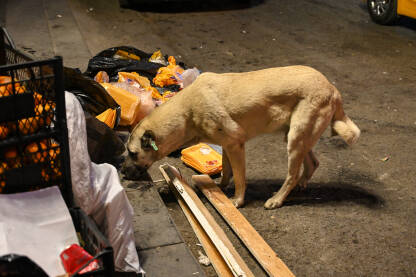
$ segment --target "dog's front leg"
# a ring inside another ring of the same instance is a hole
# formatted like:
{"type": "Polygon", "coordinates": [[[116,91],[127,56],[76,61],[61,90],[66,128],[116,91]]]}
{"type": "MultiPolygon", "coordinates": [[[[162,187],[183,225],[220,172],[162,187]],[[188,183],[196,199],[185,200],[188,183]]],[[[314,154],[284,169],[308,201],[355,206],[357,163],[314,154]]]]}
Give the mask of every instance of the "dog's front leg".
{"type": "Polygon", "coordinates": [[[231,200],[235,207],[241,207],[244,203],[244,198],[246,189],[245,174],[245,147],[244,143],[235,143],[224,148],[225,151],[232,169],[232,171],[234,178],[235,188],[235,192],[234,196],[231,200]]]}
{"type": "Polygon", "coordinates": [[[231,165],[226,152],[227,151],[223,150],[222,157],[222,176],[221,183],[218,185],[222,188],[224,188],[228,186],[232,175],[232,170],[231,165]]]}

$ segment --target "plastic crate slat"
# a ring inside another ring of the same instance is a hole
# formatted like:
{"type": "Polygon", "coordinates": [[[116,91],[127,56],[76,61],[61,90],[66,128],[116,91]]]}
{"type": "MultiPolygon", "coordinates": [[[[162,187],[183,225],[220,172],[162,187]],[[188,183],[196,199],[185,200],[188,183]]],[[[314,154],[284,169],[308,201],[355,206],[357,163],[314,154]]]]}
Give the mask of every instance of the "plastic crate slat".
{"type": "Polygon", "coordinates": [[[35,186],[42,182],[41,173],[41,169],[40,165],[36,164],[32,164],[21,168],[16,168],[6,171],[5,176],[7,181],[7,185],[4,189],[9,193],[19,192],[29,184],[33,184],[35,186]]]}
{"type": "Polygon", "coordinates": [[[24,118],[33,117],[35,114],[34,106],[34,102],[32,94],[23,93],[25,94],[20,94],[9,96],[4,97],[0,97],[0,122],[5,122],[18,120],[24,118]]]}

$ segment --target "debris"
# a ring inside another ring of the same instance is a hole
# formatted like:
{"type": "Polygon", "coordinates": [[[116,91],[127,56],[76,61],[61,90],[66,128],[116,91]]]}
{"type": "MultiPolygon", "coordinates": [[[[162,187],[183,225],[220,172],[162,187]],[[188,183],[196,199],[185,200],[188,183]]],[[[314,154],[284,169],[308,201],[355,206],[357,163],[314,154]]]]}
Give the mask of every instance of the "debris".
{"type": "Polygon", "coordinates": [[[389,177],[389,174],[387,173],[382,174],[381,177],[380,175],[378,179],[381,181],[382,181],[389,177]]]}
{"type": "Polygon", "coordinates": [[[389,160],[390,157],[389,156],[385,156],[385,157],[380,160],[384,162],[385,162],[389,160]]]}
{"type": "Polygon", "coordinates": [[[169,65],[165,67],[161,67],[157,72],[157,75],[153,79],[153,83],[158,86],[162,88],[166,86],[178,84],[178,81],[175,76],[177,73],[182,74],[184,71],[184,69],[177,65],[174,57],[170,56],[168,59],[169,65]]]}
{"type": "Polygon", "coordinates": [[[193,175],[192,180],[196,185],[204,194],[215,208],[222,216],[246,246],[268,274],[270,276],[294,277],[294,275],[281,259],[277,257],[276,253],[273,250],[234,205],[208,175],[193,175]]]}
{"type": "Polygon", "coordinates": [[[240,31],[244,34],[246,34],[248,32],[245,30],[240,31]]]}
{"type": "Polygon", "coordinates": [[[61,18],[64,17],[60,14],[57,14],[56,16],[57,18],[61,18]]]}
{"type": "Polygon", "coordinates": [[[93,9],[95,8],[91,7],[87,9],[88,14],[89,12],[93,12],[95,10],[93,9]]]}
{"type": "Polygon", "coordinates": [[[121,116],[120,125],[126,126],[133,125],[137,123],[138,117],[140,110],[139,105],[140,107],[140,98],[137,96],[121,88],[119,88],[109,83],[103,83],[101,84],[120,106],[121,108],[121,116]]]}
{"type": "Polygon", "coordinates": [[[161,64],[165,66],[167,65],[167,63],[162,54],[160,50],[159,50],[155,52],[154,52],[150,58],[149,57],[149,62],[152,62],[161,64]]]}
{"type": "Polygon", "coordinates": [[[95,81],[99,83],[108,83],[110,81],[109,78],[108,74],[104,71],[99,71],[94,78],[94,82],[95,81]]]}
{"type": "Polygon", "coordinates": [[[116,110],[110,108],[108,109],[102,113],[96,116],[97,119],[106,124],[106,125],[112,129],[114,128],[116,120],[116,110]]]}
{"type": "Polygon", "coordinates": [[[212,174],[216,174],[222,171],[222,156],[208,145],[203,143],[201,143],[192,146],[182,150],[181,153],[182,154],[181,159],[184,163],[202,173],[211,175],[212,174]]]}
{"type": "Polygon", "coordinates": [[[195,217],[212,242],[215,246],[217,250],[225,261],[234,276],[248,276],[246,277],[254,276],[244,261],[235,249],[223,230],[218,224],[208,210],[204,205],[190,185],[182,179],[179,172],[173,167],[169,165],[161,165],[159,168],[173,191],[177,197],[179,203],[182,203],[181,208],[190,210],[188,214],[190,214],[195,217]]]}
{"type": "Polygon", "coordinates": [[[178,72],[175,75],[175,76],[178,81],[178,83],[182,89],[188,86],[193,82],[194,82],[199,75],[200,75],[200,71],[195,67],[194,68],[185,70],[182,74],[178,72]]]}
{"type": "Polygon", "coordinates": [[[208,257],[205,255],[199,250],[198,251],[199,256],[198,258],[198,262],[203,265],[205,266],[209,266],[211,263],[208,257]]]}

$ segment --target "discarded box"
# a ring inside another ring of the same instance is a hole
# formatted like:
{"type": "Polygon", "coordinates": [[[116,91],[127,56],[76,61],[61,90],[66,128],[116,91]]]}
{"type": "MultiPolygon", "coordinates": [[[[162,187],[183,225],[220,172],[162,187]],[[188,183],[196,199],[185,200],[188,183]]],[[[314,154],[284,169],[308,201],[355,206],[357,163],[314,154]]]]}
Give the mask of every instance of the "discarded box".
{"type": "Polygon", "coordinates": [[[222,155],[221,155],[208,145],[203,143],[199,143],[199,144],[192,146],[182,150],[181,153],[182,154],[181,159],[184,163],[202,173],[211,175],[221,172],[222,168],[222,155]]]}

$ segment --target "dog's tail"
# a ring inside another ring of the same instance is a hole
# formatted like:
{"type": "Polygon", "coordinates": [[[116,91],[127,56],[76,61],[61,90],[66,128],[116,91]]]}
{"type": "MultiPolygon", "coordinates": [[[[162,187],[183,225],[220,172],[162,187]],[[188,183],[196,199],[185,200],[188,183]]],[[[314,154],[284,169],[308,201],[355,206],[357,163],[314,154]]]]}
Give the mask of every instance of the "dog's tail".
{"type": "Polygon", "coordinates": [[[349,145],[354,144],[358,139],[360,135],[361,131],[357,126],[344,112],[342,104],[341,96],[338,90],[334,86],[335,100],[335,112],[332,121],[332,136],[337,134],[349,145]]]}

